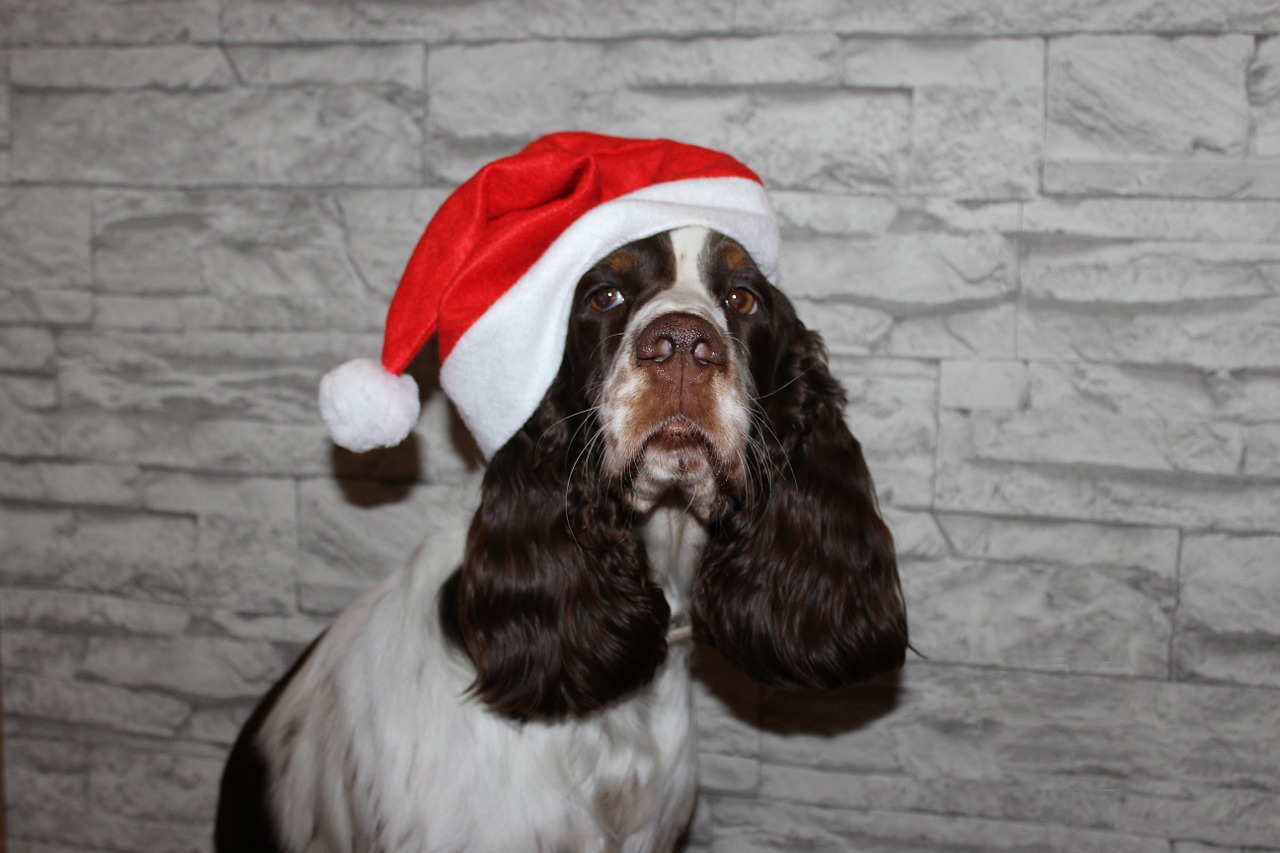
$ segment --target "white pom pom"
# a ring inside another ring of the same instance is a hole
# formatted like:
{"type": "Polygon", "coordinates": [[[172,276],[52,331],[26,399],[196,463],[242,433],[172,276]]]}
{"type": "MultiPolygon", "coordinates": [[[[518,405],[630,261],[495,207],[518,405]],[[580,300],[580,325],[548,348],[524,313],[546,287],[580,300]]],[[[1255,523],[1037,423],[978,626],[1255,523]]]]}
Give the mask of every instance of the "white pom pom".
{"type": "Polygon", "coordinates": [[[417,422],[420,410],[417,385],[410,376],[394,374],[384,368],[380,362],[369,359],[358,359],[342,364],[324,376],[320,384],[319,397],[321,413],[336,444],[355,452],[363,452],[378,447],[391,447],[404,440],[417,422]]]}

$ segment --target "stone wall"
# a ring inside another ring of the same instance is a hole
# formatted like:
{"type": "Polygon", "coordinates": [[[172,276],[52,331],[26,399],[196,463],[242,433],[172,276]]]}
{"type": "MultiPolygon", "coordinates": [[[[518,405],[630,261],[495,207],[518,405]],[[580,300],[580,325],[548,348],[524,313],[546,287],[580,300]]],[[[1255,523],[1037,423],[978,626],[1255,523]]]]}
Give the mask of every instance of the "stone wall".
{"type": "Polygon", "coordinates": [[[763,692],[707,661],[700,691],[704,792],[688,851],[1037,851],[1173,853],[1280,849],[1280,36],[1276,0],[788,0],[337,2],[330,0],[6,0],[0,13],[0,574],[10,852],[206,851],[222,755],[255,700],[338,609],[405,559],[427,517],[476,457],[437,391],[412,442],[398,451],[354,458],[330,447],[313,408],[317,376],[345,358],[377,351],[382,310],[419,231],[450,188],[480,164],[554,128],[669,136],[729,149],[763,173],[785,225],[784,286],[829,342],[901,553],[917,657],[899,679],[831,698],[763,692]]]}

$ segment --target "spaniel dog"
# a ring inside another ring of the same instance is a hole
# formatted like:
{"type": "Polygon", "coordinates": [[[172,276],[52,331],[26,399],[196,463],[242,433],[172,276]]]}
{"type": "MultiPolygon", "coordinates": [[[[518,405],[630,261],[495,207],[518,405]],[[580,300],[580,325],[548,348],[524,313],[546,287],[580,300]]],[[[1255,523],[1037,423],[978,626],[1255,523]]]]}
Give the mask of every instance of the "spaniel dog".
{"type": "Polygon", "coordinates": [[[843,391],[828,370],[823,346],[737,242],[702,228],[682,228],[626,245],[599,262],[578,282],[562,367],[536,413],[493,458],[469,506],[458,506],[406,567],[345,611],[255,712],[233,751],[224,779],[216,835],[221,853],[379,851],[668,851],[676,844],[690,818],[696,794],[696,761],[688,663],[692,637],[710,645],[740,671],[766,684],[790,688],[837,688],[902,665],[908,630],[890,533],[878,514],[873,485],[858,444],[845,425],[843,391]]]}

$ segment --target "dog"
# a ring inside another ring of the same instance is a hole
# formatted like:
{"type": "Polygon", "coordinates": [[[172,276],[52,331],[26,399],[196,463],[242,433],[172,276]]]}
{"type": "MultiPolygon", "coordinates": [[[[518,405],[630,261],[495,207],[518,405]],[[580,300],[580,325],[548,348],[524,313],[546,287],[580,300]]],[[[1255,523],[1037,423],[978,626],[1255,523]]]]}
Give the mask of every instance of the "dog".
{"type": "Polygon", "coordinates": [[[234,747],[224,776],[216,833],[219,853],[407,853],[411,851],[669,851],[677,844],[691,817],[698,780],[688,661],[694,640],[707,644],[749,677],[780,688],[835,689],[902,666],[909,636],[892,537],[881,516],[861,447],[844,423],[844,393],[829,371],[824,346],[738,242],[703,227],[683,227],[628,244],[599,261],[577,284],[562,365],[536,413],[495,455],[468,500],[449,510],[409,564],[345,611],[255,712],[234,747]]]}

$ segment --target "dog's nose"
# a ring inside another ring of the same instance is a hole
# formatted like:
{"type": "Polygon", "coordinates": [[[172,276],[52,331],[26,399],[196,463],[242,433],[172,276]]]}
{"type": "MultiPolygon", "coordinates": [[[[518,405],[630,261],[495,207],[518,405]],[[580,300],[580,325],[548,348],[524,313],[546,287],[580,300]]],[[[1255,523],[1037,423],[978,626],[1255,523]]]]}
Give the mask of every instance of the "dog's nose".
{"type": "Polygon", "coordinates": [[[727,362],[727,352],[724,339],[708,321],[696,315],[684,313],[672,313],[660,316],[649,323],[640,333],[637,339],[635,353],[642,366],[650,367],[658,375],[671,381],[693,381],[724,368],[727,362]]]}

